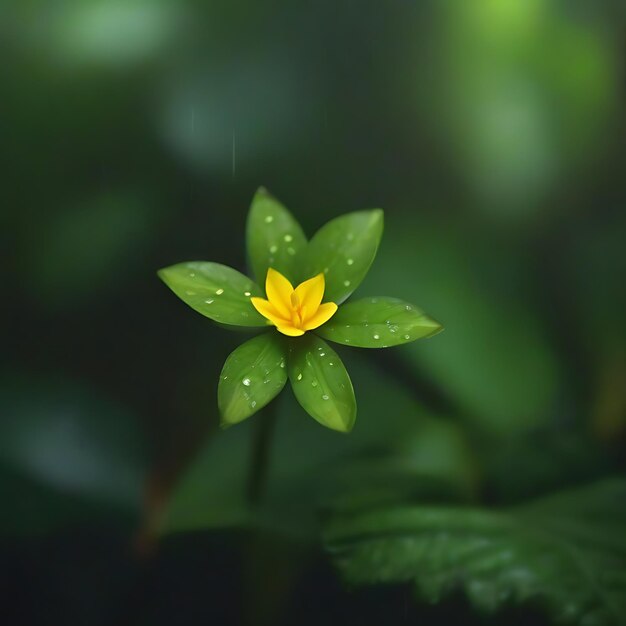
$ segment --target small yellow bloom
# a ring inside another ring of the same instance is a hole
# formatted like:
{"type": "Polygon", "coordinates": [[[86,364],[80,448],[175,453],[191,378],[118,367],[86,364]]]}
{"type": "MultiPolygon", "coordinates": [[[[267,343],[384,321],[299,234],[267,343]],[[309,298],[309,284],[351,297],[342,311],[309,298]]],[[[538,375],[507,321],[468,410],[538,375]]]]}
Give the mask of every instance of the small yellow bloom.
{"type": "Polygon", "coordinates": [[[325,286],[325,281],[323,273],[303,282],[294,289],[290,281],[277,271],[271,268],[267,271],[266,284],[266,292],[267,300],[257,297],[252,297],[251,302],[258,312],[274,324],[281,333],[290,336],[301,336],[306,331],[319,327],[331,318],[337,310],[337,305],[332,302],[322,303],[325,286]]]}

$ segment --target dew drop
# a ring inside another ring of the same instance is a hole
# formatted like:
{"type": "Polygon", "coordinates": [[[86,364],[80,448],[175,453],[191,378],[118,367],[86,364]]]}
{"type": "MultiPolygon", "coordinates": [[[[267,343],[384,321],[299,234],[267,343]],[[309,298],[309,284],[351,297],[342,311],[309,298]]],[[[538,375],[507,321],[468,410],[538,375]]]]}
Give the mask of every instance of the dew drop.
{"type": "Polygon", "coordinates": [[[273,254],[277,252],[278,248],[276,245],[272,245],[269,250],[271,251],[269,252],[273,254]]]}
{"type": "Polygon", "coordinates": [[[322,394],[322,399],[324,400],[328,400],[329,398],[329,396],[325,394],[323,396],[322,394]]]}
{"type": "Polygon", "coordinates": [[[248,297],[251,296],[251,292],[247,291],[245,293],[244,291],[244,296],[248,297]]]}
{"type": "Polygon", "coordinates": [[[329,362],[329,365],[332,366],[335,364],[333,362],[329,362]]]}
{"type": "Polygon", "coordinates": [[[406,305],[405,308],[407,311],[411,311],[412,309],[413,308],[409,305],[406,305]]]}
{"type": "Polygon", "coordinates": [[[287,249],[287,253],[290,255],[295,255],[295,249],[292,247],[288,247],[287,249]]]}
{"type": "Polygon", "coordinates": [[[325,267],[324,269],[324,273],[328,273],[329,269],[329,267],[325,267]]]}
{"type": "Polygon", "coordinates": [[[302,373],[299,373],[297,377],[298,382],[299,381],[302,380],[302,373]]]}
{"type": "Polygon", "coordinates": [[[293,239],[292,235],[288,234],[287,233],[284,237],[284,241],[288,243],[292,241],[293,239]]]}
{"type": "Polygon", "coordinates": [[[346,280],[343,282],[344,286],[348,287],[350,285],[350,281],[348,280],[346,280]]]}
{"type": "Polygon", "coordinates": [[[285,362],[283,361],[280,362],[280,367],[283,368],[285,368],[285,362]]]}
{"type": "Polygon", "coordinates": [[[325,352],[320,352],[320,355],[321,357],[325,356],[325,352]]]}
{"type": "Polygon", "coordinates": [[[206,302],[205,303],[210,305],[211,304],[215,301],[212,299],[208,299],[204,301],[206,302]]]}
{"type": "Polygon", "coordinates": [[[274,220],[274,217],[271,215],[269,215],[265,217],[264,221],[269,224],[270,223],[274,220]]]}
{"type": "Polygon", "coordinates": [[[257,402],[253,400],[250,404],[251,408],[255,408],[257,404],[257,402]]]}
{"type": "Polygon", "coordinates": [[[243,385],[246,386],[250,386],[251,382],[250,378],[244,378],[242,381],[243,385]]]}
{"type": "Polygon", "coordinates": [[[193,278],[194,276],[195,278],[195,272],[190,272],[189,275],[189,277],[193,278]]]}
{"type": "Polygon", "coordinates": [[[311,384],[312,387],[317,387],[318,383],[316,380],[313,380],[311,384]]]}
{"type": "Polygon", "coordinates": [[[378,340],[380,337],[380,335],[378,334],[374,334],[373,337],[374,339],[378,340]]]}
{"type": "Polygon", "coordinates": [[[349,266],[353,265],[354,261],[354,259],[350,258],[348,258],[347,261],[346,261],[349,266]]]}
{"type": "Polygon", "coordinates": [[[404,339],[406,340],[410,339],[410,335],[406,334],[405,336],[404,334],[404,339]]]}
{"type": "Polygon", "coordinates": [[[217,294],[215,295],[220,295],[224,293],[224,289],[222,288],[218,288],[220,289],[217,289],[215,293],[217,294]]]}

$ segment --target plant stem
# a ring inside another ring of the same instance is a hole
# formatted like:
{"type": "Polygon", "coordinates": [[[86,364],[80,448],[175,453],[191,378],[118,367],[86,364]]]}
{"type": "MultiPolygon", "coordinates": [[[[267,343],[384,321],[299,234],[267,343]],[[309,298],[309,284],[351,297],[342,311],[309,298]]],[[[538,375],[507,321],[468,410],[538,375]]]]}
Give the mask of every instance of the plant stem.
{"type": "Polygon", "coordinates": [[[257,508],[262,499],[266,488],[269,466],[269,456],[271,444],[277,416],[274,402],[261,411],[257,416],[257,422],[252,445],[248,478],[248,486],[247,497],[250,508],[257,508]]]}

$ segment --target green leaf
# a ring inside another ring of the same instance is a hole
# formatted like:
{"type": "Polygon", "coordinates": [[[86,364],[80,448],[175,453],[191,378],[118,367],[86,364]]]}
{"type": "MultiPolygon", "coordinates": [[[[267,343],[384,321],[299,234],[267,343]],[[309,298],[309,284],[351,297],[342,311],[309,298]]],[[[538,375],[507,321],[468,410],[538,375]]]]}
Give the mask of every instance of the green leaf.
{"type": "Polygon", "coordinates": [[[589,625],[622,624],[626,613],[626,535],[623,530],[626,522],[626,480],[613,479],[506,510],[409,506],[336,517],[327,529],[326,540],[337,564],[349,583],[358,584],[413,582],[419,597],[434,602],[461,587],[475,606],[486,611],[493,611],[505,604],[531,601],[543,604],[554,620],[589,625]]]}
{"type": "Polygon", "coordinates": [[[255,413],[270,402],[282,389],[287,379],[286,366],[286,352],[283,338],[275,332],[271,331],[245,342],[230,354],[225,363],[220,376],[218,391],[218,404],[222,419],[222,425],[227,426],[240,422],[255,413]]]}
{"type": "Polygon", "coordinates": [[[310,333],[291,341],[288,361],[289,377],[295,396],[302,407],[320,424],[337,431],[348,432],[352,429],[356,416],[356,402],[351,381],[343,363],[335,352],[326,342],[310,333]]]}
{"type": "Polygon", "coordinates": [[[392,347],[436,334],[443,329],[440,324],[427,316],[418,308],[399,299],[386,297],[374,297],[351,302],[341,306],[335,315],[325,324],[314,332],[326,339],[340,343],[357,347],[370,348],[392,347]]]}
{"type": "Polygon", "coordinates": [[[264,189],[260,188],[255,195],[248,215],[246,233],[248,255],[255,277],[260,285],[264,285],[268,268],[272,267],[293,282],[298,282],[303,261],[303,255],[307,245],[307,240],[299,224],[290,212],[264,189]]]}
{"type": "Polygon", "coordinates": [[[367,273],[375,257],[383,231],[383,211],[379,209],[353,212],[331,220],[316,233],[310,242],[307,251],[307,261],[304,279],[311,277],[321,272],[325,272],[326,284],[324,301],[332,301],[340,305],[357,288],[367,273]]]}
{"type": "Polygon", "coordinates": [[[261,316],[251,304],[250,296],[263,296],[262,292],[254,282],[239,272],[227,266],[210,262],[188,262],[175,265],[159,270],[158,275],[174,293],[193,309],[205,316],[221,324],[252,327],[267,326],[267,320],[261,316]]]}

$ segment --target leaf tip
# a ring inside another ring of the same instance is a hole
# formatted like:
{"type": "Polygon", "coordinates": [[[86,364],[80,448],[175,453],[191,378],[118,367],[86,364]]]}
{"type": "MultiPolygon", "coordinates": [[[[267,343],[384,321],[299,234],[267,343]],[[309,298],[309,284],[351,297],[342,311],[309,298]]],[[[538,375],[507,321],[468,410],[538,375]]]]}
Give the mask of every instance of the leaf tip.
{"type": "Polygon", "coordinates": [[[156,273],[157,277],[162,281],[167,284],[168,284],[168,272],[170,268],[169,267],[165,267],[157,270],[156,273]]]}

